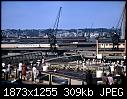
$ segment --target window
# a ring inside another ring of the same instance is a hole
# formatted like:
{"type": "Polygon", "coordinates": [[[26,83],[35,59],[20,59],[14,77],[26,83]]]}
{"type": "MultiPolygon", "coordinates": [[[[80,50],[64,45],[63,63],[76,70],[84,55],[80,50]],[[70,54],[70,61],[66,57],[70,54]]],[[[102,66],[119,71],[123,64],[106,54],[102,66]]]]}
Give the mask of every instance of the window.
{"type": "Polygon", "coordinates": [[[108,44],[105,45],[108,46],[108,44]]]}

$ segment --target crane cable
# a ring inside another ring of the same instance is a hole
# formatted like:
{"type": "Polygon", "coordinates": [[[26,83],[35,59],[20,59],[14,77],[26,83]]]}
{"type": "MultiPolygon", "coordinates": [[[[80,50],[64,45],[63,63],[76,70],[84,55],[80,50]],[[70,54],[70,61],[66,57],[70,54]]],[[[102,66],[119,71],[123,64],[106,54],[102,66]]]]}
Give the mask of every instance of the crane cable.
{"type": "Polygon", "coordinates": [[[125,17],[125,8],[124,10],[123,13],[124,11],[123,15],[120,26],[121,29],[122,25],[122,24],[125,17]]]}
{"type": "Polygon", "coordinates": [[[119,26],[119,23],[120,25],[120,29],[121,27],[121,25],[122,24],[124,17],[125,9],[125,5],[124,7],[120,17],[118,22],[116,26],[116,30],[119,26]],[[121,24],[120,24],[120,20],[121,22],[121,24]]]}

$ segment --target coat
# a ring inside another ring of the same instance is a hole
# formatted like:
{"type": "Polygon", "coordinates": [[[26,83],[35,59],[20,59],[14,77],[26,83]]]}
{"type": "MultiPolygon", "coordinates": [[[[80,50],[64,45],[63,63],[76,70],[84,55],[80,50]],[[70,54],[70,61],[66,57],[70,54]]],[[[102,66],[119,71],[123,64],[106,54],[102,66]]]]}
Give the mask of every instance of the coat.
{"type": "Polygon", "coordinates": [[[24,63],[22,66],[22,75],[26,75],[26,65],[24,63]]]}

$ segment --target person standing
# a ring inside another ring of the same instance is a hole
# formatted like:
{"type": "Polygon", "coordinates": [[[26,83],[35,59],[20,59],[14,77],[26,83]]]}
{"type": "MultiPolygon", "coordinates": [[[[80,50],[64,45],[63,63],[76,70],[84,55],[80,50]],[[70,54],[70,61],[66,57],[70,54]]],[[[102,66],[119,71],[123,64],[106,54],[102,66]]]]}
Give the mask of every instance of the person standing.
{"type": "Polygon", "coordinates": [[[114,83],[114,81],[111,73],[110,75],[109,73],[108,78],[108,83],[109,85],[113,85],[114,83]]]}
{"type": "Polygon", "coordinates": [[[27,68],[25,64],[23,64],[22,67],[22,72],[23,80],[27,79],[26,78],[26,68],[27,68]]]}
{"type": "Polygon", "coordinates": [[[114,65],[112,65],[110,66],[111,74],[114,74],[114,65]]]}
{"type": "Polygon", "coordinates": [[[83,70],[87,69],[86,68],[85,62],[83,60],[82,67],[83,65],[83,70]]]}
{"type": "Polygon", "coordinates": [[[8,80],[8,76],[9,78],[11,73],[10,70],[10,62],[7,66],[7,78],[8,80]]]}
{"type": "Polygon", "coordinates": [[[32,71],[33,73],[34,83],[36,83],[37,76],[37,72],[36,65],[33,65],[32,71]]]}
{"type": "Polygon", "coordinates": [[[42,58],[41,63],[41,67],[42,69],[44,65],[45,67],[45,60],[46,59],[42,58]]]}
{"type": "Polygon", "coordinates": [[[93,84],[93,78],[91,70],[88,70],[86,73],[86,79],[87,85],[89,85],[93,84]]]}
{"type": "Polygon", "coordinates": [[[104,74],[103,72],[102,81],[104,85],[107,85],[108,83],[108,79],[105,72],[104,74]]]}
{"type": "Polygon", "coordinates": [[[126,75],[125,77],[124,73],[121,73],[120,75],[121,83],[119,83],[125,85],[126,83],[126,75]]]}
{"type": "Polygon", "coordinates": [[[22,63],[20,61],[18,69],[18,75],[19,79],[22,79],[22,63]]]}
{"type": "Polygon", "coordinates": [[[6,70],[5,63],[2,63],[2,77],[3,75],[5,80],[6,78],[5,74],[6,76],[6,70]]]}

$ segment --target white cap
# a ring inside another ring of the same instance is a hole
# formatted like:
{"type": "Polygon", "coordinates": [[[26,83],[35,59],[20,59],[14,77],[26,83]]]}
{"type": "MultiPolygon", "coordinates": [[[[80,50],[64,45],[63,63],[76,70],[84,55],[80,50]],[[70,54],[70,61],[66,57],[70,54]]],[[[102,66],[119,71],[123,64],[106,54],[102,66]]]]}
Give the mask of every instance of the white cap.
{"type": "Polygon", "coordinates": [[[5,63],[2,63],[2,67],[5,67],[5,63]]]}

